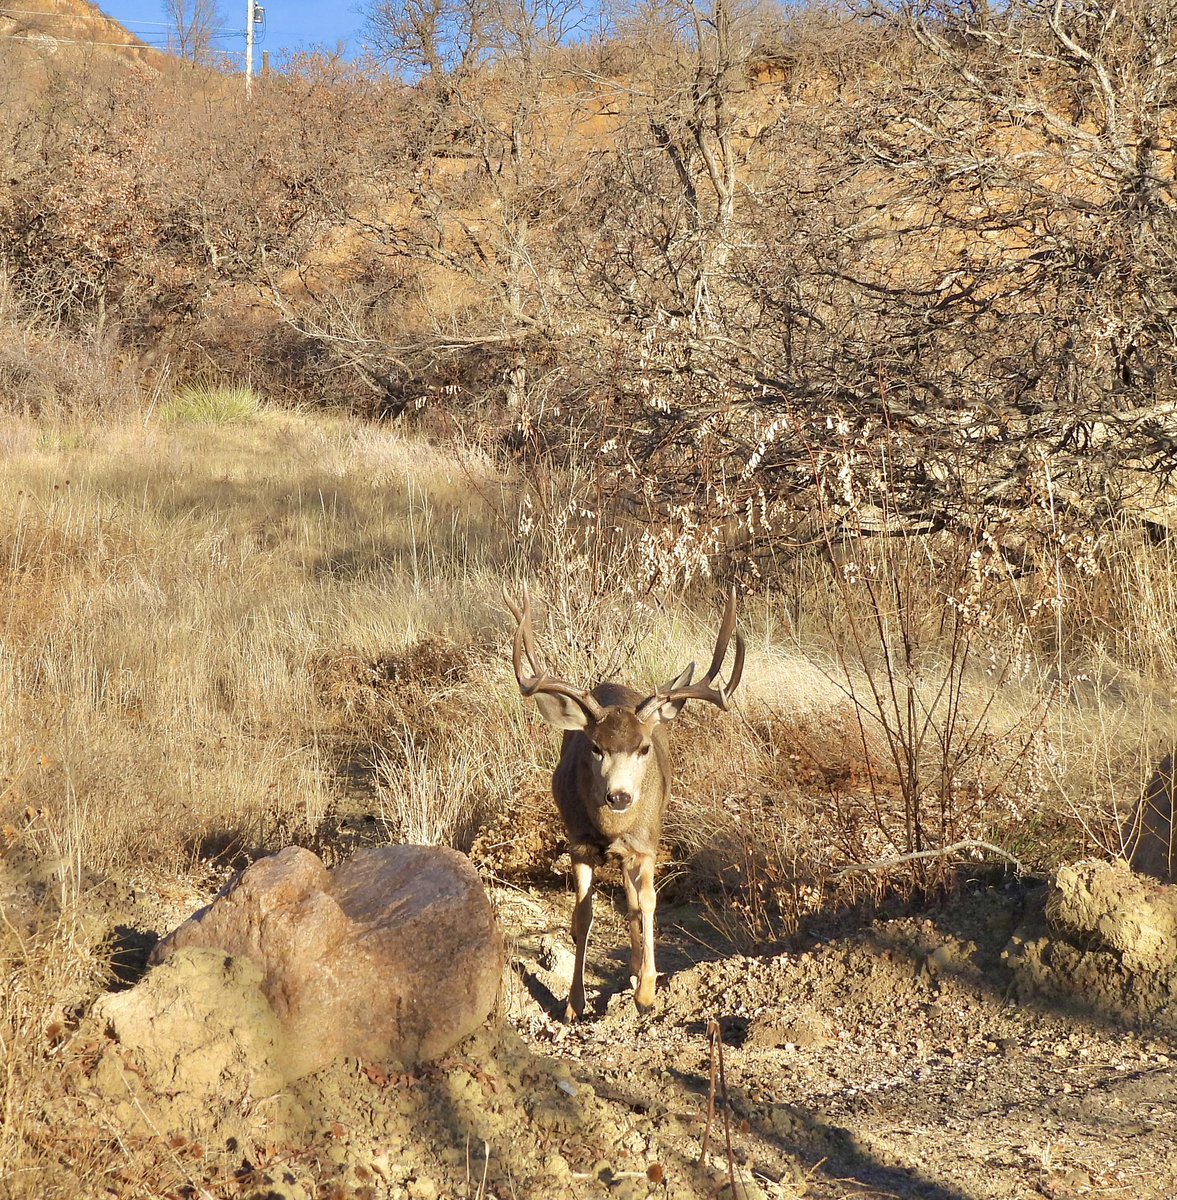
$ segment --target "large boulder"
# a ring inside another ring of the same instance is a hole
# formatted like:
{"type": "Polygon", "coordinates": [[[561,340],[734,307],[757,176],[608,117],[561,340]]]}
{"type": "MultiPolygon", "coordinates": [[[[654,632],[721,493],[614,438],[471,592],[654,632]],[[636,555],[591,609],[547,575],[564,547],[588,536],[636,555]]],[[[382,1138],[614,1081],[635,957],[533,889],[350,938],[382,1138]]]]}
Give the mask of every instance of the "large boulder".
{"type": "Polygon", "coordinates": [[[260,989],[275,1014],[281,1031],[280,1074],[289,1082],[346,1055],[381,1061],[395,1060],[406,1067],[438,1057],[484,1022],[495,1003],[504,967],[504,942],[483,887],[466,857],[445,847],[391,846],[364,850],[330,872],[313,852],[293,846],[248,867],[224,892],[157,945],[150,963],[165,963],[183,949],[204,948],[248,959],[260,973],[260,989]]]}

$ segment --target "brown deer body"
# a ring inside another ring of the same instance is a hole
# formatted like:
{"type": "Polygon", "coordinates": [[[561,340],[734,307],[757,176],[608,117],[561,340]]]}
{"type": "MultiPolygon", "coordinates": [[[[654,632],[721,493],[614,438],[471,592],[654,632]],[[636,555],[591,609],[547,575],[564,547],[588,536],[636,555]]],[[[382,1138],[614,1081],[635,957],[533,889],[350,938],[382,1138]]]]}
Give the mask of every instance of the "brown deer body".
{"type": "Polygon", "coordinates": [[[504,597],[517,623],[513,660],[521,694],[534,697],[545,721],[564,731],[561,756],[552,778],[552,791],[567,834],[576,892],[572,929],[575,951],[574,973],[566,1013],[568,1021],[584,1015],[584,962],[591,922],[594,872],[608,856],[619,859],[628,907],[631,942],[631,972],[635,982],[635,1002],[641,1011],[652,1006],[657,978],[654,939],[655,890],[654,873],[663,819],[670,797],[668,727],[689,699],[702,699],[726,710],[743,671],[744,642],[737,631],[734,666],[728,683],[715,684],[735,627],[735,591],[729,595],[710,670],[703,680],[691,685],[694,663],[668,684],[647,696],[619,683],[606,682],[584,692],[548,673],[534,645],[530,616],[530,598],[525,587],[520,606],[504,597]]]}

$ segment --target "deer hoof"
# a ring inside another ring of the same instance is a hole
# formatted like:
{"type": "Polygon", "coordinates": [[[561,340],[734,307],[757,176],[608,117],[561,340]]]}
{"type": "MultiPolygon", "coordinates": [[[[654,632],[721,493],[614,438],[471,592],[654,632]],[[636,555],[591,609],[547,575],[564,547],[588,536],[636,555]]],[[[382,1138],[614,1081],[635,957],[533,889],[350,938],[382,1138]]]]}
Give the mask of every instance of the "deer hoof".
{"type": "Polygon", "coordinates": [[[656,977],[644,981],[636,988],[634,997],[636,1006],[640,1012],[645,1013],[650,1011],[654,1004],[656,977]]]}

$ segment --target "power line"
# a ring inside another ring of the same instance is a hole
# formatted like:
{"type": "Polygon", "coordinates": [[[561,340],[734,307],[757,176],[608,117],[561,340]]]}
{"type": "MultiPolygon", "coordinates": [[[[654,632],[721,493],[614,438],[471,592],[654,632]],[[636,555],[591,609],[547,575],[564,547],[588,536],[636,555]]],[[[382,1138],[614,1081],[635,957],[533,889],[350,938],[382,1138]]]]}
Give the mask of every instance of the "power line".
{"type": "MultiPolygon", "coordinates": [[[[0,34],[0,40],[14,40],[42,46],[46,38],[56,44],[90,46],[109,48],[153,49],[162,52],[170,51],[174,41],[173,30],[172,23],[137,20],[126,22],[113,22],[126,29],[129,35],[139,39],[134,42],[99,41],[54,34],[35,25],[19,33],[0,34]],[[151,30],[138,34],[132,25],[149,25],[159,27],[159,31],[151,30]],[[166,40],[152,42],[149,38],[166,40]]],[[[71,13],[15,9],[0,6],[0,17],[29,16],[75,22],[77,18],[71,13]]],[[[248,30],[223,28],[208,31],[209,40],[248,37],[248,30]]],[[[260,44],[265,38],[264,16],[259,31],[255,31],[255,40],[260,44]]]]}
{"type": "MultiPolygon", "coordinates": [[[[140,40],[135,42],[105,42],[72,38],[45,33],[41,34],[34,31],[28,33],[12,34],[0,34],[0,40],[12,40],[25,43],[44,50],[44,41],[51,41],[56,44],[119,48],[151,49],[164,53],[163,45],[140,40]]],[[[220,34],[211,36],[224,37],[228,36],[239,37],[244,35],[239,32],[234,34],[220,34]]]]}
{"type": "MultiPolygon", "coordinates": [[[[120,48],[152,49],[163,52],[166,43],[154,43],[142,39],[134,42],[113,42],[74,38],[34,30],[12,34],[0,34],[0,40],[14,40],[43,48],[44,41],[49,40],[57,44],[120,48]]],[[[235,38],[244,36],[244,31],[230,31],[210,34],[210,38],[235,38]]]]}
{"type": "Polygon", "coordinates": [[[47,39],[51,40],[56,44],[69,44],[120,48],[155,49],[160,48],[143,41],[127,43],[102,42],[64,37],[50,34],[43,34],[39,36],[34,32],[30,34],[0,34],[0,39],[23,42],[43,49],[42,40],[47,39]]]}

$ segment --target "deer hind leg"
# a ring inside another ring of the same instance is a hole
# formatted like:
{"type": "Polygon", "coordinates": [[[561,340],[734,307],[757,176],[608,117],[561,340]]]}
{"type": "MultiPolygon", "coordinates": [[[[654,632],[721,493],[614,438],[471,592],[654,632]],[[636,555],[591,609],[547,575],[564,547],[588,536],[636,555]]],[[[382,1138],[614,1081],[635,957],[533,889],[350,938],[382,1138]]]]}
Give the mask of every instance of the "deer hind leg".
{"type": "Polygon", "coordinates": [[[592,923],[592,897],[594,868],[590,863],[574,860],[572,866],[576,897],[572,920],[571,931],[575,946],[575,963],[571,989],[564,1018],[570,1023],[583,1016],[585,1008],[584,969],[588,937],[592,923]]]}
{"type": "Polygon", "coordinates": [[[652,856],[642,856],[624,864],[623,871],[628,905],[631,940],[631,968],[635,983],[635,1002],[639,1010],[646,1010],[653,1006],[657,976],[654,940],[654,918],[656,903],[656,893],[654,885],[654,860],[652,856]]]}

